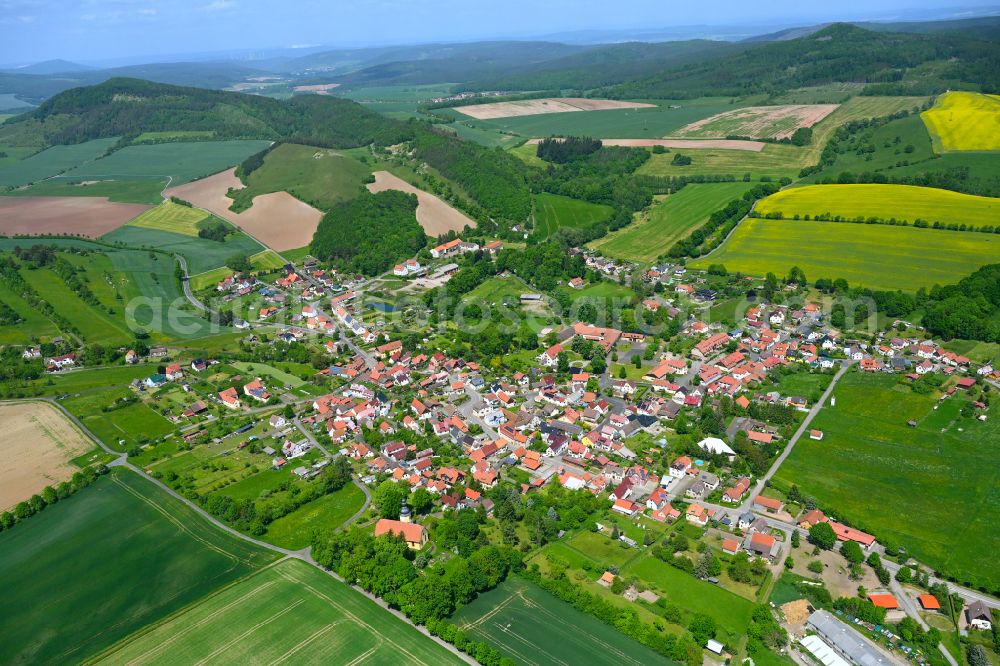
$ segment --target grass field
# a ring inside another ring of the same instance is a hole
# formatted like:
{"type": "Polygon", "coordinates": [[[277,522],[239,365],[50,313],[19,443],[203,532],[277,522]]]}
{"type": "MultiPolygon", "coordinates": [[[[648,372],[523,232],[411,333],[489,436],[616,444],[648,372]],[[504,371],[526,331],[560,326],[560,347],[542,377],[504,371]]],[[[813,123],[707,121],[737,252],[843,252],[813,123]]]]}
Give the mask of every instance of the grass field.
{"type": "Polygon", "coordinates": [[[852,373],[844,377],[835,389],[836,407],[825,406],[812,424],[825,433],[823,441],[801,440],[775,477],[781,484],[797,483],[803,493],[815,497],[823,508],[861,528],[905,546],[910,554],[934,568],[965,581],[995,589],[1000,585],[1000,569],[986,565],[1000,548],[1000,528],[993,519],[1000,511],[1000,449],[993,445],[1000,437],[1000,427],[992,416],[986,423],[960,417],[959,412],[966,397],[960,392],[935,408],[937,395],[918,395],[897,383],[898,377],[852,373]],[[917,421],[915,429],[906,425],[910,419],[917,421]]]}
{"type": "Polygon", "coordinates": [[[609,206],[591,203],[549,193],[534,194],[534,206],[535,234],[544,239],[553,236],[560,227],[579,229],[587,228],[596,223],[605,221],[612,215],[613,209],[609,206]]]}
{"type": "MultiPolygon", "coordinates": [[[[190,286],[192,290],[197,291],[214,285],[235,272],[230,268],[223,266],[191,275],[190,286]]],[[[268,249],[249,256],[250,263],[256,270],[267,270],[282,267],[285,263],[280,256],[272,250],[268,249]]],[[[248,241],[256,242],[248,237],[242,236],[248,241]]],[[[188,269],[191,270],[191,264],[188,269]]]]}
{"type": "Polygon", "coordinates": [[[767,144],[761,152],[714,149],[684,149],[683,154],[692,157],[692,164],[685,166],[671,165],[673,154],[654,154],[637,172],[641,174],[671,176],[703,174],[719,174],[739,177],[748,172],[755,179],[762,176],[779,177],[785,176],[796,177],[802,168],[816,164],[827,141],[838,127],[850,121],[883,116],[905,109],[911,109],[926,101],[925,97],[854,97],[846,102],[814,127],[812,143],[808,146],[800,147],[784,144],[767,144]]]}
{"type": "Polygon", "coordinates": [[[26,522],[0,534],[0,622],[5,640],[0,641],[0,661],[7,663],[78,663],[135,631],[240,578],[273,560],[275,555],[222,532],[150,482],[129,471],[116,470],[74,496],[49,507],[26,522]]]}
{"type": "Polygon", "coordinates": [[[876,217],[914,222],[917,218],[930,223],[934,222],[964,224],[978,226],[1000,220],[1000,199],[970,195],[941,189],[903,185],[863,184],[830,184],[789,188],[776,193],[758,202],[755,210],[764,215],[781,212],[787,219],[797,214],[814,216],[827,214],[848,219],[876,217]]]}
{"type": "Polygon", "coordinates": [[[234,141],[208,141],[168,143],[128,146],[105,157],[83,165],[65,173],[62,178],[76,180],[102,179],[143,180],[165,177],[171,179],[170,186],[174,187],[215,173],[236,165],[246,158],[268,146],[270,142],[257,140],[238,140],[234,141]]]}
{"type": "Polygon", "coordinates": [[[128,203],[159,204],[163,199],[161,193],[167,180],[128,180],[76,181],[52,179],[39,182],[31,186],[10,191],[6,195],[15,196],[82,196],[105,197],[114,202],[128,203]]]}
{"type": "Polygon", "coordinates": [[[623,574],[637,577],[655,588],[672,603],[693,612],[706,614],[714,618],[723,635],[720,639],[730,645],[736,645],[746,632],[754,606],[752,602],[717,586],[699,579],[650,555],[627,567],[623,574]]]}
{"type": "Polygon", "coordinates": [[[288,385],[294,388],[300,386],[305,382],[297,376],[290,374],[272,366],[259,363],[237,362],[232,362],[231,365],[242,373],[269,378],[282,384],[288,385]]]}
{"type": "Polygon", "coordinates": [[[213,662],[223,664],[267,663],[414,664],[438,665],[464,663],[450,652],[360,594],[315,568],[297,560],[287,560],[266,568],[236,584],[205,598],[158,625],[121,643],[102,655],[101,664],[161,664],[213,662]]]}
{"type": "Polygon", "coordinates": [[[189,273],[196,274],[222,267],[227,259],[235,254],[255,255],[264,251],[264,247],[255,240],[240,232],[229,234],[223,242],[200,238],[196,235],[182,234],[162,230],[129,224],[104,235],[101,240],[114,243],[120,242],[133,247],[150,247],[184,256],[187,262],[189,273]]]}
{"type": "Polygon", "coordinates": [[[255,196],[273,192],[286,191],[299,199],[322,209],[329,208],[340,202],[357,196],[363,184],[364,177],[372,172],[369,167],[342,153],[333,150],[293,144],[281,144],[267,155],[262,166],[250,174],[246,188],[236,191],[233,209],[239,211],[249,208],[255,196]]]}
{"type": "Polygon", "coordinates": [[[883,289],[912,291],[937,284],[953,284],[983,265],[995,262],[1000,253],[1000,237],[988,234],[879,225],[781,220],[747,219],[739,225],[725,243],[714,252],[690,263],[691,267],[704,269],[713,264],[724,264],[728,270],[761,276],[770,271],[782,276],[795,264],[803,269],[810,281],[823,277],[832,279],[845,278],[851,285],[883,289]]]}
{"type": "MultiPolygon", "coordinates": [[[[79,419],[89,429],[109,447],[121,451],[153,441],[174,431],[175,425],[141,401],[104,413],[103,408],[122,398],[134,395],[130,388],[109,386],[65,399],[61,404],[79,419]]],[[[155,371],[155,367],[149,367],[146,372],[147,376],[155,371]]]]}
{"type": "Polygon", "coordinates": [[[934,141],[934,147],[938,152],[953,151],[989,151],[1000,150],[1000,96],[957,91],[947,93],[939,97],[933,107],[921,114],[934,141]]]}
{"type": "Polygon", "coordinates": [[[656,664],[668,664],[672,662],[598,620],[577,610],[532,583],[519,578],[511,578],[495,589],[481,595],[454,615],[452,620],[471,637],[487,642],[520,664],[539,665],[584,663],[595,666],[612,666],[656,664]]]}
{"type": "Polygon", "coordinates": [[[117,137],[93,140],[79,144],[63,146],[54,146],[17,162],[0,169],[0,187],[24,185],[55,176],[61,173],[97,159],[109,148],[117,142],[117,137]]]}
{"type": "Polygon", "coordinates": [[[706,221],[711,213],[723,207],[731,200],[739,197],[751,187],[751,183],[736,182],[730,183],[688,185],[678,193],[668,196],[645,212],[633,223],[599,240],[592,242],[590,246],[608,256],[638,262],[650,262],[667,252],[675,243],[684,238],[706,221]]]}
{"type": "Polygon", "coordinates": [[[304,548],[311,544],[314,531],[329,532],[346,522],[363,506],[365,497],[363,492],[354,483],[349,483],[340,490],[317,499],[270,523],[266,533],[262,538],[266,541],[285,548],[294,549],[304,548]]]}
{"type": "Polygon", "coordinates": [[[198,223],[207,218],[209,214],[200,209],[185,206],[169,201],[165,201],[155,208],[148,210],[129,222],[128,226],[159,230],[198,238],[198,223]]]}
{"type": "Polygon", "coordinates": [[[203,139],[207,139],[214,136],[216,132],[209,130],[176,130],[174,131],[165,131],[143,132],[132,141],[133,144],[149,143],[167,141],[177,141],[203,139]]]}

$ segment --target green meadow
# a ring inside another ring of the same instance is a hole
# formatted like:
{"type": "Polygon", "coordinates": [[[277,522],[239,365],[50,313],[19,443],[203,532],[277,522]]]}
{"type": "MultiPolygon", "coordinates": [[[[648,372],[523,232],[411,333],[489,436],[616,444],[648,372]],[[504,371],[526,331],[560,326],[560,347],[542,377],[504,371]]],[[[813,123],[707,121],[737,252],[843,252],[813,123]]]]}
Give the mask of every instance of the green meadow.
{"type": "Polygon", "coordinates": [[[633,223],[589,245],[606,256],[639,262],[651,262],[668,251],[677,242],[705,223],[713,211],[723,208],[730,200],[741,197],[753,184],[741,182],[688,185],[675,194],[667,196],[639,215],[633,223]]]}
{"type": "Polygon", "coordinates": [[[970,399],[961,391],[939,404],[939,393],[917,394],[904,384],[909,381],[894,375],[872,375],[856,372],[846,375],[834,389],[835,406],[826,405],[811,426],[825,432],[822,441],[802,439],[776,475],[778,485],[797,484],[803,493],[815,498],[821,508],[882,539],[905,547],[910,554],[936,570],[967,584],[995,589],[1000,585],[1000,570],[988,565],[1000,548],[1000,528],[993,518],[1000,513],[1000,449],[990,444],[1000,439],[1000,427],[992,416],[984,422],[960,416],[961,407],[970,399]]]}
{"type": "Polygon", "coordinates": [[[535,233],[542,239],[551,237],[562,227],[577,229],[587,228],[596,223],[605,221],[612,215],[613,209],[609,206],[582,201],[559,195],[547,193],[534,194],[534,215],[536,228],[535,233]]]}
{"type": "Polygon", "coordinates": [[[762,276],[769,272],[785,275],[792,266],[800,266],[810,281],[820,278],[845,278],[851,285],[914,292],[920,287],[929,288],[935,284],[953,284],[983,265],[995,262],[1000,253],[1000,235],[895,226],[788,220],[767,220],[758,218],[744,220],[715,252],[688,263],[691,267],[704,269],[713,264],[722,264],[730,271],[762,276]]]}

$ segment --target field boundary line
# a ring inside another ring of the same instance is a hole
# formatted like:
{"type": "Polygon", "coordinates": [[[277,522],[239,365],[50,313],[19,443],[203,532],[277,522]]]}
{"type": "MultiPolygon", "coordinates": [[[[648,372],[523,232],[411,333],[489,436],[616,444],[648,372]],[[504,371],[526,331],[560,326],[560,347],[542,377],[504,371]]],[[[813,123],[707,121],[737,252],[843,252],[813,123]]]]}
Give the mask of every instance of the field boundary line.
{"type": "Polygon", "coordinates": [[[304,599],[298,599],[293,602],[283,609],[254,625],[238,636],[226,643],[217,647],[213,652],[196,662],[196,666],[201,666],[234,644],[247,637],[261,627],[281,617],[300,605],[306,602],[304,599]]]}

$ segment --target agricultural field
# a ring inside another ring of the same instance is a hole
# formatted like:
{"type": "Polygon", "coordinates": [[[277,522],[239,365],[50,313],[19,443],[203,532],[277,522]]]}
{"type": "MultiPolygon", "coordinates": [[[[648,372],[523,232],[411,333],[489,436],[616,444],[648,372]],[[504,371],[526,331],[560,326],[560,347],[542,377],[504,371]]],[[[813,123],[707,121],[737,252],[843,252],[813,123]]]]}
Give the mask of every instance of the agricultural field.
{"type": "Polygon", "coordinates": [[[197,237],[199,229],[198,223],[210,216],[203,210],[185,206],[169,201],[165,201],[158,206],[145,212],[134,219],[129,224],[130,226],[164,231],[188,236],[197,237]]]}
{"type": "Polygon", "coordinates": [[[251,207],[239,213],[233,212],[230,208],[234,201],[227,195],[230,189],[239,190],[245,186],[235,175],[235,169],[230,169],[165,191],[166,196],[176,196],[231,222],[265,245],[279,252],[304,247],[310,243],[322,216],[321,211],[283,191],[255,196],[251,207]]]}
{"type": "Polygon", "coordinates": [[[755,138],[790,139],[796,129],[813,127],[839,107],[835,104],[811,104],[809,105],[788,105],[743,107],[694,122],[679,129],[674,134],[679,137],[720,137],[739,136],[755,138]]]}
{"type": "Polygon", "coordinates": [[[269,524],[266,533],[262,538],[270,543],[290,549],[299,549],[311,545],[313,532],[328,532],[341,526],[353,516],[364,505],[365,497],[363,491],[353,483],[349,483],[341,489],[317,499],[278,519],[269,524]]]}
{"type": "Polygon", "coordinates": [[[969,225],[977,227],[1000,219],[1000,199],[965,194],[941,189],[903,185],[861,184],[831,184],[789,188],[774,194],[758,202],[754,210],[762,215],[781,213],[786,219],[798,215],[821,215],[838,216],[846,220],[874,217],[912,222],[918,219],[931,223],[969,225]]]}
{"type": "Polygon", "coordinates": [[[692,122],[732,109],[729,98],[700,98],[691,100],[673,101],[658,101],[656,106],[650,108],[547,114],[469,122],[476,127],[528,138],[541,138],[551,136],[587,136],[604,139],[636,138],[657,139],[669,136],[678,129],[692,122]]]}
{"type": "Polygon", "coordinates": [[[932,137],[936,152],[965,151],[991,151],[1000,150],[1000,96],[956,91],[939,96],[933,107],[921,114],[932,137]]]}
{"type": "MultiPolygon", "coordinates": [[[[140,400],[120,407],[116,406],[110,411],[104,411],[118,401],[135,395],[131,389],[120,386],[116,387],[108,386],[64,399],[61,404],[109,447],[119,451],[125,451],[158,439],[175,431],[175,425],[140,400]]],[[[155,366],[147,368],[145,376],[155,373],[155,366]]]]}
{"type": "Polygon", "coordinates": [[[1000,438],[1000,429],[994,417],[985,422],[959,416],[968,398],[962,391],[939,403],[937,393],[916,394],[894,375],[869,375],[857,372],[846,375],[835,388],[836,406],[825,406],[812,425],[825,433],[823,441],[801,440],[775,477],[779,485],[797,484],[803,493],[816,498],[822,508],[883,539],[905,546],[909,553],[932,568],[956,577],[959,581],[994,588],[1000,583],[1000,570],[986,565],[1000,547],[1000,529],[993,518],[1000,510],[1000,450],[987,444],[1000,438]],[[900,515],[919,516],[919,520],[899,521],[900,515]],[[906,425],[912,419],[917,427],[906,425]]]}
{"type": "Polygon", "coordinates": [[[854,97],[841,105],[814,127],[811,145],[799,147],[787,144],[768,144],[759,152],[718,149],[690,149],[682,152],[692,158],[692,164],[685,166],[672,165],[672,154],[655,154],[636,172],[640,174],[668,176],[707,174],[732,175],[738,178],[749,172],[754,179],[764,176],[775,178],[786,176],[795,178],[802,168],[817,164],[824,147],[836,128],[850,121],[885,116],[901,110],[916,108],[925,101],[926,97],[854,97]]]}
{"type": "Polygon", "coordinates": [[[479,120],[487,120],[548,114],[595,111],[652,108],[656,105],[639,102],[577,98],[541,98],[527,100],[495,102],[454,107],[452,111],[479,120]]]}
{"type": "Polygon", "coordinates": [[[216,132],[209,130],[173,130],[171,131],[155,131],[142,133],[132,140],[131,144],[155,143],[169,141],[182,141],[208,139],[212,138],[216,132]]]}
{"type": "Polygon", "coordinates": [[[267,147],[270,142],[258,140],[238,140],[234,141],[207,141],[164,143],[127,146],[107,156],[77,167],[63,174],[63,179],[84,180],[119,179],[130,180],[147,180],[153,178],[169,178],[171,187],[175,187],[237,165],[251,155],[267,147]]]}
{"type": "Polygon", "coordinates": [[[524,664],[580,663],[611,666],[657,664],[673,664],[670,660],[656,653],[590,615],[586,615],[537,586],[520,578],[511,578],[493,590],[483,593],[471,603],[462,607],[451,620],[471,637],[491,644],[509,658],[524,664]]]}
{"type": "MultiPolygon", "coordinates": [[[[196,274],[222,267],[227,259],[235,254],[242,254],[252,256],[265,251],[264,247],[254,239],[240,232],[228,235],[222,242],[187,234],[180,234],[142,226],[128,224],[102,237],[102,240],[113,243],[119,242],[132,247],[148,247],[182,255],[187,261],[189,273],[196,274]]],[[[205,213],[198,211],[205,219],[205,213]]]]}
{"type": "Polygon", "coordinates": [[[688,264],[692,267],[704,269],[713,264],[722,264],[729,270],[760,276],[770,272],[783,276],[793,266],[800,266],[810,281],[820,278],[845,279],[853,286],[913,292],[920,287],[930,288],[935,284],[953,284],[983,265],[995,262],[1000,253],[1000,239],[998,235],[881,225],[783,220],[745,219],[732,233],[725,243],[715,251],[688,264]]]}
{"type": "Polygon", "coordinates": [[[4,620],[4,639],[0,644],[0,662],[65,663],[83,661],[136,631],[241,578],[274,560],[276,555],[223,532],[152,483],[127,470],[115,469],[72,497],[65,499],[0,535],[0,585],[5,592],[0,599],[0,614],[4,620]]]}
{"type": "Polygon", "coordinates": [[[730,201],[743,195],[753,184],[741,182],[706,184],[694,184],[688,185],[675,194],[669,195],[647,210],[640,213],[632,224],[590,244],[591,248],[598,250],[606,256],[639,262],[650,262],[664,254],[676,243],[706,222],[711,213],[722,208],[730,201]]]}
{"type": "MultiPolygon", "coordinates": [[[[233,269],[223,266],[190,276],[190,287],[194,292],[216,284],[234,273],[233,269]]],[[[286,263],[283,258],[272,250],[266,249],[248,257],[252,267],[257,270],[271,270],[282,267],[286,263]]],[[[247,241],[254,240],[244,236],[247,241]]]]}
{"type": "Polygon", "coordinates": [[[118,141],[117,137],[95,140],[73,145],[53,146],[10,165],[0,168],[0,187],[22,186],[52,177],[97,159],[118,141]]]}
{"type": "Polygon", "coordinates": [[[248,175],[246,188],[236,190],[233,207],[238,212],[250,207],[254,198],[258,195],[284,191],[303,201],[321,209],[329,209],[338,203],[356,197],[362,185],[364,177],[372,171],[360,162],[338,151],[295,144],[282,144],[266,155],[263,165],[248,175]]]}
{"type": "Polygon", "coordinates": [[[223,663],[270,663],[288,661],[295,663],[349,663],[437,665],[463,663],[458,657],[412,627],[324,572],[297,560],[284,560],[201,600],[159,624],[128,639],[101,654],[98,661],[103,664],[144,664],[197,663],[211,660],[223,663]]]}
{"type": "Polygon", "coordinates": [[[0,511],[4,511],[40,492],[47,486],[54,486],[63,481],[69,480],[78,469],[71,461],[93,449],[95,444],[79,430],[55,407],[45,402],[0,403],[0,421],[4,426],[0,439],[0,452],[6,464],[0,469],[0,511]]]}
{"type": "Polygon", "coordinates": [[[565,227],[573,229],[584,229],[610,218],[614,210],[609,206],[582,201],[559,195],[547,193],[534,194],[534,206],[535,234],[541,239],[545,239],[555,235],[560,227],[565,227]]]}
{"type": "Polygon", "coordinates": [[[96,238],[117,228],[148,209],[148,205],[111,202],[107,199],[95,197],[47,196],[43,197],[0,197],[0,233],[7,235],[32,235],[36,234],[81,235],[96,238]]]}
{"type": "Polygon", "coordinates": [[[416,219],[428,236],[439,236],[452,231],[460,232],[467,226],[476,227],[476,222],[438,197],[414,186],[388,171],[377,171],[373,174],[376,182],[367,184],[368,191],[375,193],[390,190],[396,190],[416,195],[418,202],[416,213],[416,219]]]}
{"type": "Polygon", "coordinates": [[[69,197],[106,197],[110,202],[156,205],[163,201],[162,191],[168,180],[101,180],[97,181],[87,180],[81,181],[57,179],[47,179],[26,187],[22,187],[5,193],[6,196],[69,197]]]}

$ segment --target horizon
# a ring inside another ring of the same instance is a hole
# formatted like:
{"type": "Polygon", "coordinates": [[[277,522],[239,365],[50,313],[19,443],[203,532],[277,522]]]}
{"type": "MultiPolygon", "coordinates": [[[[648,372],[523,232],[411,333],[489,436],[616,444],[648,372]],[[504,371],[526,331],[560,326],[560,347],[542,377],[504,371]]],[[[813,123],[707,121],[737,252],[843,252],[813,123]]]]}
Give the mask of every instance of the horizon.
{"type": "Polygon", "coordinates": [[[882,22],[963,19],[1000,13],[996,0],[968,0],[960,5],[908,0],[881,0],[877,3],[847,0],[836,7],[803,8],[789,0],[776,0],[764,14],[733,0],[723,0],[708,7],[667,8],[648,0],[637,0],[611,9],[594,0],[572,3],[562,0],[539,7],[520,0],[505,5],[500,15],[493,9],[443,0],[413,6],[393,0],[382,0],[374,6],[329,10],[313,0],[297,0],[278,13],[259,0],[185,0],[182,7],[166,10],[160,0],[87,0],[76,13],[61,10],[59,0],[0,0],[0,25],[6,25],[9,37],[0,48],[0,66],[14,68],[52,60],[65,60],[98,68],[129,64],[193,60],[260,60],[280,52],[369,48],[491,41],[562,41],[590,43],[625,41],[670,41],[695,38],[734,40],[786,29],[832,22],[882,22]],[[392,11],[396,19],[388,24],[381,22],[384,11],[392,11]],[[176,38],[183,29],[186,44],[199,46],[186,49],[176,38]],[[338,23],[332,32],[325,28],[331,20],[338,23]],[[516,23],[508,18],[515,14],[522,16],[516,23]],[[592,33],[591,40],[579,38],[592,33]]]}

